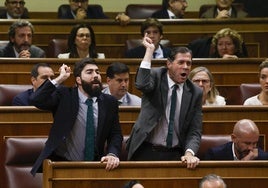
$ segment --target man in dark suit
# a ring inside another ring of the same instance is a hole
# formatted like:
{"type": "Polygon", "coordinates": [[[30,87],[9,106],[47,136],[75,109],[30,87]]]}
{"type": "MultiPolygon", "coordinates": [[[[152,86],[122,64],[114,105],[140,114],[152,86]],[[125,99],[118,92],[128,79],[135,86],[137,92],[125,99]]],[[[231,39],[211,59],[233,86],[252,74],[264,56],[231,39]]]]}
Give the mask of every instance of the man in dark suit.
{"type": "Polygon", "coordinates": [[[233,132],[231,135],[232,142],[229,142],[223,145],[212,148],[209,149],[205,156],[205,160],[267,160],[268,158],[268,153],[265,152],[260,148],[257,145],[259,138],[259,130],[257,126],[252,120],[246,119],[242,119],[237,122],[234,127],[233,132]]]}
{"type": "Polygon", "coordinates": [[[233,6],[232,5],[232,4],[234,0],[226,0],[224,1],[220,0],[216,0],[216,5],[210,8],[199,17],[202,18],[214,18],[218,19],[235,18],[243,18],[248,16],[247,12],[243,11],[244,10],[237,9],[233,6]]]}
{"type": "Polygon", "coordinates": [[[54,76],[54,72],[48,63],[39,63],[34,65],[31,71],[31,83],[33,87],[33,88],[20,93],[13,98],[12,105],[15,106],[29,106],[29,99],[32,93],[36,91],[39,86],[42,85],[43,82],[48,79],[52,79],[54,76]]]}
{"type": "Polygon", "coordinates": [[[47,141],[45,147],[36,161],[30,173],[34,175],[42,165],[43,160],[47,158],[54,160],[81,161],[87,160],[87,150],[92,149],[93,151],[91,160],[105,162],[107,161],[106,170],[111,170],[115,168],[119,165],[119,157],[121,150],[123,139],[119,122],[118,107],[117,101],[113,96],[101,93],[102,88],[100,72],[94,60],[90,58],[85,58],[75,64],[73,72],[77,86],[69,88],[59,85],[71,76],[71,68],[63,64],[60,68],[58,77],[52,80],[48,79],[31,95],[30,102],[38,108],[51,111],[53,112],[54,121],[47,141]],[[85,133],[88,130],[86,125],[89,120],[93,121],[94,131],[92,137],[85,133]],[[93,112],[92,117],[87,119],[87,112],[91,107],[86,105],[88,100],[92,101],[93,112]],[[91,145],[86,143],[87,138],[92,139],[94,143],[91,145]]]}
{"type": "Polygon", "coordinates": [[[40,48],[34,45],[32,45],[33,31],[33,26],[29,21],[25,20],[20,20],[16,21],[10,26],[8,34],[9,34],[9,43],[5,46],[1,47],[0,52],[0,57],[4,57],[29,58],[41,58],[45,57],[45,51],[40,48]]]}
{"type": "Polygon", "coordinates": [[[163,0],[162,3],[162,9],[153,13],[152,16],[153,18],[164,19],[172,19],[183,18],[185,11],[188,6],[188,4],[186,0],[163,0]]]}
{"type": "MultiPolygon", "coordinates": [[[[156,59],[165,58],[167,58],[168,57],[170,53],[170,49],[161,45],[160,42],[163,37],[163,26],[161,22],[155,18],[148,18],[142,23],[140,31],[143,38],[146,33],[148,36],[153,42],[155,46],[155,50],[153,55],[152,57],[156,59]]],[[[139,46],[128,50],[127,51],[125,56],[128,58],[143,58],[146,50],[146,48],[142,45],[139,46]]]]}
{"type": "Polygon", "coordinates": [[[27,9],[26,9],[24,5],[25,5],[25,1],[23,0],[6,0],[5,3],[5,5],[6,9],[0,13],[0,19],[16,19],[20,18],[21,19],[25,19],[29,18],[27,9]]]}
{"type": "Polygon", "coordinates": [[[141,111],[137,120],[131,132],[130,138],[127,143],[128,155],[129,160],[181,160],[186,163],[188,168],[194,168],[199,164],[199,160],[195,155],[199,148],[201,138],[202,126],[202,90],[194,84],[187,78],[191,68],[192,62],[192,58],[191,51],[185,47],[173,48],[170,55],[167,60],[166,67],[151,68],[151,61],[155,46],[152,40],[145,34],[143,43],[146,48],[146,53],[137,72],[136,81],[136,87],[143,92],[141,111]]]}
{"type": "MultiPolygon", "coordinates": [[[[62,10],[63,6],[60,6],[58,10],[58,18],[61,19],[80,19],[78,20],[85,19],[108,19],[108,16],[105,15],[101,7],[92,7],[88,6],[88,0],[69,0],[69,3],[70,5],[66,7],[64,5],[64,10],[63,8],[62,10]]],[[[119,13],[116,17],[115,19],[121,23],[123,25],[127,25],[125,24],[129,23],[130,19],[128,16],[123,13],[119,13]]]]}

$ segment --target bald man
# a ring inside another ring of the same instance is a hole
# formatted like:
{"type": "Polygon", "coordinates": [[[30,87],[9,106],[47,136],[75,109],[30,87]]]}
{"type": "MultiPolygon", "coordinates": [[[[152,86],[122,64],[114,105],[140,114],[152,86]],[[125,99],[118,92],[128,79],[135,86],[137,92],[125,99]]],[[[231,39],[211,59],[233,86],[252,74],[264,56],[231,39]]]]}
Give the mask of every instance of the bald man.
{"type": "Polygon", "coordinates": [[[209,149],[205,157],[205,160],[267,160],[268,158],[268,153],[263,151],[262,149],[257,146],[259,137],[259,130],[255,123],[251,120],[247,119],[242,119],[237,122],[234,127],[233,132],[231,136],[232,141],[220,146],[209,149]]]}
{"type": "Polygon", "coordinates": [[[215,174],[209,174],[205,176],[204,176],[200,182],[199,187],[200,188],[227,188],[227,186],[221,177],[215,174]]]}

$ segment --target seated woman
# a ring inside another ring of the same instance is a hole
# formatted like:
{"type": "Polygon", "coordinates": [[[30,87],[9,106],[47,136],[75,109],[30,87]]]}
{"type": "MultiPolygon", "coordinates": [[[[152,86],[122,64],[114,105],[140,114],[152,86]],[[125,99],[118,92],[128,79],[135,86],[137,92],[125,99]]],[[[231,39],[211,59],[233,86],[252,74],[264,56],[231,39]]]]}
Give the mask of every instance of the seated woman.
{"type": "Polygon", "coordinates": [[[261,92],[259,94],[249,98],[245,100],[244,105],[268,105],[268,58],[259,65],[259,82],[261,86],[261,92]]]}
{"type": "Polygon", "coordinates": [[[219,95],[219,93],[215,86],[214,79],[210,71],[205,67],[196,67],[191,71],[189,75],[189,79],[203,90],[203,105],[209,106],[218,105],[225,105],[226,103],[225,98],[219,95]]]}
{"type": "Polygon", "coordinates": [[[229,28],[224,28],[220,30],[212,37],[198,39],[191,42],[188,47],[192,50],[193,54],[193,58],[237,58],[248,57],[247,49],[246,48],[242,38],[240,34],[236,31],[229,28]]]}
{"type": "Polygon", "coordinates": [[[93,30],[91,26],[87,24],[80,24],[75,26],[74,26],[71,31],[68,40],[68,53],[59,54],[57,58],[83,58],[87,57],[96,58],[105,58],[104,54],[102,53],[97,53],[96,50],[95,35],[93,30]]]}

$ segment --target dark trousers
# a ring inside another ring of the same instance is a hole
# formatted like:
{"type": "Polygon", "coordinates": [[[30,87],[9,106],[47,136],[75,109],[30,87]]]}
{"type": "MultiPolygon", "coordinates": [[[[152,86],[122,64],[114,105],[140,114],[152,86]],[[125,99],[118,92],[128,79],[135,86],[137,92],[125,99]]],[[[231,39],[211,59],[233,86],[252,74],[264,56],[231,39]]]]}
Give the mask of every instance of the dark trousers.
{"type": "Polygon", "coordinates": [[[181,156],[183,155],[183,151],[182,149],[178,147],[172,148],[167,148],[163,146],[156,146],[152,144],[147,142],[143,142],[143,143],[137,150],[134,154],[131,159],[131,161],[168,161],[172,160],[176,161],[180,160],[181,156]]]}

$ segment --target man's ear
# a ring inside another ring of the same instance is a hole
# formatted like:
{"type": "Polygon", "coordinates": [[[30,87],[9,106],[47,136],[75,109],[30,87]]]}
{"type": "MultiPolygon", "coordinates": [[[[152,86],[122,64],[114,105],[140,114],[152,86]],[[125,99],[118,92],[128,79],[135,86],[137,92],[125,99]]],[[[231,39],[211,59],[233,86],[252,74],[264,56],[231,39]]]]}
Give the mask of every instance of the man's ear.
{"type": "Polygon", "coordinates": [[[79,77],[76,77],[76,83],[80,85],[81,85],[81,77],[77,76],[79,77]]]}

